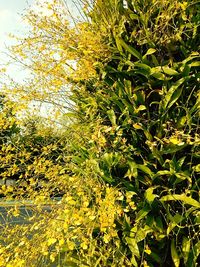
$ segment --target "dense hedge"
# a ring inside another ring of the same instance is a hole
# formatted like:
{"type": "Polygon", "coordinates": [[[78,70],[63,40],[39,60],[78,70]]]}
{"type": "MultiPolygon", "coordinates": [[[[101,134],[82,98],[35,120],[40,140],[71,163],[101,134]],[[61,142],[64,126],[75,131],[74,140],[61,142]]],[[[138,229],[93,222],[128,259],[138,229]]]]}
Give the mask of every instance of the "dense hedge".
{"type": "Polygon", "coordinates": [[[198,259],[200,242],[199,237],[199,174],[200,170],[199,159],[200,155],[199,122],[200,95],[199,86],[200,77],[199,73],[200,65],[200,36],[199,32],[200,10],[198,1],[143,1],[139,0],[131,1],[97,1],[93,9],[88,13],[97,30],[101,31],[105,42],[109,47],[111,55],[107,61],[97,63],[96,68],[99,75],[96,80],[87,80],[83,91],[74,92],[73,100],[76,101],[84,120],[98,120],[98,130],[94,122],[93,145],[96,149],[95,159],[102,173],[103,180],[124,192],[128,192],[132,195],[131,199],[134,205],[129,205],[123,224],[117,223],[122,243],[129,248],[128,254],[133,265],[144,263],[148,266],[169,266],[173,264],[177,266],[194,266],[198,259]]]}
{"type": "MultiPolygon", "coordinates": [[[[200,6],[198,1],[158,0],[112,0],[80,1],[84,6],[84,20],[72,26],[67,21],[64,6],[55,0],[52,4],[46,3],[51,16],[45,16],[30,12],[27,18],[33,30],[28,37],[21,40],[19,45],[13,47],[13,53],[29,66],[35,80],[13,90],[26,99],[36,98],[49,101],[56,100],[57,93],[68,99],[73,106],[72,111],[64,116],[73,118],[71,123],[66,123],[66,130],[59,136],[37,132],[23,135],[16,147],[14,141],[10,146],[6,142],[1,148],[1,161],[6,164],[11,163],[13,153],[15,162],[21,158],[23,163],[16,167],[23,169],[23,179],[27,182],[25,190],[32,201],[36,214],[30,217],[30,224],[13,227],[5,226],[0,237],[0,266],[51,266],[51,261],[59,266],[117,267],[122,266],[198,266],[200,249],[199,233],[200,211],[199,193],[200,153],[199,121],[200,109],[199,71],[200,67],[200,6]],[[56,204],[50,198],[49,191],[60,188],[63,195],[62,200],[56,204]],[[49,183],[43,184],[43,189],[36,192],[33,187],[41,177],[46,177],[49,183]],[[51,206],[52,210],[47,213],[43,212],[43,204],[51,206]],[[24,151],[23,158],[19,154],[24,151]],[[4,157],[5,150],[8,155],[4,157]]],[[[3,186],[1,192],[9,197],[15,189],[3,186]]],[[[20,215],[20,208],[16,205],[9,213],[11,217],[20,215]]],[[[10,173],[19,171],[15,168],[9,167],[10,173]]]]}

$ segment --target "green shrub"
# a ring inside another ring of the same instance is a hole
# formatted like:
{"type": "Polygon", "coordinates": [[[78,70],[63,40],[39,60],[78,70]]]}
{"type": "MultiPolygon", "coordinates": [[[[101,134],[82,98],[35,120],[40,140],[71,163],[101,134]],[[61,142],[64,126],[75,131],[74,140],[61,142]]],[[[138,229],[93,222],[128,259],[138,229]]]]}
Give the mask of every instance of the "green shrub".
{"type": "Polygon", "coordinates": [[[122,2],[124,1],[97,1],[89,15],[97,30],[105,36],[104,40],[110,48],[111,56],[107,61],[96,63],[96,69],[99,75],[96,81],[88,81],[83,94],[79,91],[73,99],[77,99],[84,120],[98,120],[101,124],[94,128],[92,139],[97,152],[94,156],[99,165],[103,180],[112,186],[116,186],[123,192],[129,193],[132,197],[123,199],[129,207],[124,210],[126,214],[123,222],[118,222],[118,229],[121,234],[121,241],[128,250],[128,256],[134,266],[171,266],[197,266],[200,251],[199,228],[200,209],[199,196],[199,177],[200,167],[199,163],[200,151],[199,124],[200,106],[199,73],[200,65],[199,40],[200,6],[198,1],[145,1],[139,0],[122,2]]]}
{"type": "MultiPolygon", "coordinates": [[[[0,240],[0,266],[50,266],[55,263],[59,266],[94,266],[98,267],[131,266],[197,266],[199,260],[200,246],[199,234],[200,208],[199,196],[200,150],[199,123],[200,107],[199,73],[200,63],[199,39],[200,6],[198,1],[130,0],[113,0],[79,1],[85,4],[85,13],[88,20],[71,27],[67,21],[65,12],[60,11],[62,6],[59,0],[50,4],[46,3],[48,9],[52,11],[52,16],[44,16],[30,12],[27,18],[34,31],[18,45],[13,48],[14,56],[18,55],[22,61],[28,59],[30,69],[37,79],[34,87],[30,80],[20,93],[27,91],[30,95],[27,101],[36,97],[49,100],[55,92],[65,97],[70,95],[73,105],[72,113],[65,114],[73,117],[71,125],[67,122],[66,138],[47,134],[33,134],[34,127],[20,142],[11,146],[4,145],[1,156],[1,161],[10,166],[15,161],[22,159],[20,165],[25,173],[24,178],[34,184],[33,173],[38,177],[46,177],[48,182],[40,192],[35,192],[31,186],[27,187],[28,197],[32,194],[34,214],[30,216],[28,225],[10,227],[9,222],[5,223],[0,240]],[[56,203],[50,199],[49,191],[60,187],[64,192],[62,200],[56,203]],[[34,149],[33,142],[39,146],[36,154],[27,154],[27,150],[34,149]],[[75,69],[67,62],[77,61],[75,69]],[[67,82],[70,92],[63,92],[67,82]],[[43,211],[43,205],[50,209],[49,213],[43,211]]],[[[16,205],[8,212],[11,217],[20,217],[20,206],[16,205]]],[[[2,187],[3,192],[9,196],[11,188],[2,187]]],[[[9,169],[11,174],[18,171],[14,164],[9,169]]]]}

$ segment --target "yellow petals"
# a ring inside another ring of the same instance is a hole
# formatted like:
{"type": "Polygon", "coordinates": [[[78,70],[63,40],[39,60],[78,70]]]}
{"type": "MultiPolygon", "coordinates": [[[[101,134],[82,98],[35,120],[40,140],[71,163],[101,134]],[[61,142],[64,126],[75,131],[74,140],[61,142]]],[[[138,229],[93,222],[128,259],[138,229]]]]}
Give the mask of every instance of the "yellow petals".
{"type": "Polygon", "coordinates": [[[56,238],[49,238],[47,243],[48,243],[49,246],[55,243],[57,240],[56,238]]]}

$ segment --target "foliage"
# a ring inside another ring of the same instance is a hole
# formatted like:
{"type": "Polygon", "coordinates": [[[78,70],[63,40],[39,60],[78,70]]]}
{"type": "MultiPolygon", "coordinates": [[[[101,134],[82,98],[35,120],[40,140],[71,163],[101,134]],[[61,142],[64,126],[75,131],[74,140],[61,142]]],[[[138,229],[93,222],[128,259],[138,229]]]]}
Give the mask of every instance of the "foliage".
{"type": "MultiPolygon", "coordinates": [[[[52,132],[42,136],[38,131],[21,134],[18,151],[15,146],[5,143],[3,152],[8,150],[5,158],[1,155],[1,162],[8,161],[10,172],[18,175],[20,168],[26,185],[21,197],[31,199],[35,212],[30,218],[30,224],[4,227],[0,256],[1,266],[32,266],[50,266],[49,260],[61,266],[197,266],[200,252],[199,227],[200,208],[199,195],[199,151],[200,145],[199,130],[200,96],[199,85],[200,77],[199,22],[200,10],[198,1],[165,1],[161,0],[149,1],[138,0],[132,1],[110,0],[106,1],[82,1],[87,21],[78,22],[74,25],[68,24],[66,11],[59,0],[47,5],[51,15],[35,14],[32,10],[27,18],[32,27],[32,33],[17,46],[13,47],[14,55],[25,61],[32,71],[34,83],[28,83],[15,89],[23,99],[23,92],[30,92],[29,100],[34,98],[56,100],[55,94],[69,98],[73,106],[73,111],[64,115],[74,118],[71,124],[67,124],[64,132],[58,137],[52,132]],[[62,200],[55,203],[50,197],[59,188],[62,192],[62,200]],[[39,181],[43,184],[39,192],[31,184],[39,181]],[[51,206],[51,212],[44,212],[45,204],[51,206]],[[18,160],[17,171],[12,170],[18,160]]],[[[19,206],[16,205],[11,214],[19,216],[19,206]]],[[[16,193],[12,194],[7,190],[6,195],[16,197],[16,193]]]]}

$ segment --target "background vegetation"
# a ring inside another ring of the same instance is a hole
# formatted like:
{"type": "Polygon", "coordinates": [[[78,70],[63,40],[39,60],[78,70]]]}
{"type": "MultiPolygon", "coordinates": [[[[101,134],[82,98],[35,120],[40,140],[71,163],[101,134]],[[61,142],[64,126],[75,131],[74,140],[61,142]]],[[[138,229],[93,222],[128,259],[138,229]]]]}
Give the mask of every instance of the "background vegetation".
{"type": "Polygon", "coordinates": [[[35,13],[32,9],[25,17],[31,28],[30,34],[24,38],[18,38],[18,45],[11,48],[12,57],[31,70],[31,79],[22,85],[11,82],[9,86],[4,86],[4,95],[14,100],[1,101],[1,137],[0,150],[1,169],[0,174],[2,181],[13,178],[16,182],[12,185],[2,184],[1,195],[6,199],[21,201],[7,212],[11,218],[21,216],[20,207],[29,201],[29,208],[33,210],[26,224],[15,225],[5,222],[2,228],[0,251],[0,266],[97,266],[189,266],[197,266],[200,252],[199,228],[200,218],[199,185],[200,159],[200,139],[199,135],[200,95],[199,85],[200,51],[199,35],[200,9],[199,1],[163,0],[148,1],[134,0],[81,1],[82,15],[80,19],[69,20],[70,13],[63,2],[57,0],[42,5],[49,13],[35,13]],[[57,119],[64,125],[56,130],[39,119],[19,119],[15,110],[16,98],[24,109],[32,100],[50,102],[57,105],[57,119]],[[67,105],[69,111],[61,116],[67,105]],[[55,201],[56,196],[62,197],[59,201],[55,201]]]}

